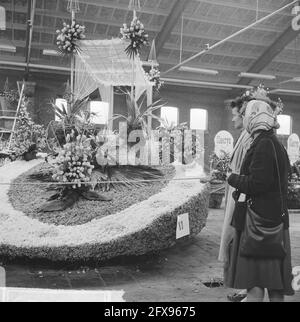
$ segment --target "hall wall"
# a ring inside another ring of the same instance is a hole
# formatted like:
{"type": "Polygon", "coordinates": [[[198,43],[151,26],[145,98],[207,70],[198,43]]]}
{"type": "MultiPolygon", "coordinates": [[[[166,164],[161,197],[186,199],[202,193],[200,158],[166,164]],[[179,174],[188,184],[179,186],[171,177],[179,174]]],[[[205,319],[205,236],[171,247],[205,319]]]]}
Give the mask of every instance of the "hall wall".
{"type": "MultiPolygon", "coordinates": [[[[190,122],[190,109],[195,108],[200,108],[208,110],[208,127],[205,136],[205,159],[206,169],[208,166],[208,159],[214,148],[214,138],[217,132],[221,130],[228,130],[237,139],[239,132],[233,129],[231,118],[231,110],[225,107],[225,101],[233,97],[232,91],[217,90],[183,86],[165,85],[161,91],[161,96],[166,105],[179,108],[179,122],[190,122]]],[[[46,125],[55,117],[51,110],[50,103],[51,100],[62,96],[64,91],[67,80],[67,75],[58,75],[43,73],[33,73],[30,77],[29,81],[36,82],[36,86],[34,98],[34,103],[35,107],[32,115],[35,121],[46,125]]],[[[300,97],[286,97],[282,96],[285,106],[285,114],[291,115],[293,119],[293,132],[300,136],[300,97]]],[[[1,70],[0,75],[0,88],[3,88],[6,79],[8,76],[11,89],[16,86],[16,81],[22,79],[22,73],[15,71],[1,70]]],[[[126,106],[124,97],[115,94],[115,100],[114,113],[126,113],[126,106]]],[[[286,137],[281,140],[286,144],[286,137]]],[[[154,123],[154,127],[158,124],[154,123]]]]}

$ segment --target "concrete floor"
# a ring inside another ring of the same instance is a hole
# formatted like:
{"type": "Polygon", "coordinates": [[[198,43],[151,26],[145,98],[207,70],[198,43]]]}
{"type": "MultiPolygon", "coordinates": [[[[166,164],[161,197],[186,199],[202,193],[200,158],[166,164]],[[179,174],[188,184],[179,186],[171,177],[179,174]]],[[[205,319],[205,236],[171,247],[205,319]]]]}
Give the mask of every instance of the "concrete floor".
{"type": "MultiPolygon", "coordinates": [[[[227,294],[234,292],[221,286],[222,276],[222,265],[217,261],[218,251],[223,220],[223,210],[210,210],[207,226],[199,235],[188,242],[182,242],[171,249],[163,251],[158,254],[139,258],[121,260],[117,263],[110,263],[101,267],[70,269],[63,267],[56,269],[38,265],[2,265],[6,268],[7,280],[7,287],[15,288],[56,289],[68,291],[73,290],[100,291],[110,295],[109,291],[119,291],[125,301],[132,302],[161,302],[165,301],[176,302],[220,302],[227,301],[227,294]],[[212,281],[216,282],[219,287],[211,288],[203,284],[212,281]]],[[[291,229],[293,260],[293,266],[300,266],[300,214],[291,214],[291,229]]],[[[286,300],[300,303],[300,292],[293,297],[286,300]]],[[[89,293],[76,293],[75,298],[80,301],[89,293]]],[[[23,297],[26,301],[26,296],[30,296],[28,292],[23,297]]],[[[66,295],[67,300],[70,295],[66,295]]],[[[117,296],[115,299],[120,300],[117,296]]]]}

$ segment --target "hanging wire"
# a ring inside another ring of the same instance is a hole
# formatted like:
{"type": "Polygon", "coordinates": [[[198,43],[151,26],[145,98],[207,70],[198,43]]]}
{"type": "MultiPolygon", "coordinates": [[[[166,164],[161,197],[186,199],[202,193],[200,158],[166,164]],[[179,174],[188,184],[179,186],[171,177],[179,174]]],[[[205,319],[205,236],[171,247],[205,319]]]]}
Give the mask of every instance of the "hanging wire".
{"type": "Polygon", "coordinates": [[[256,13],[256,21],[258,21],[259,17],[259,0],[257,0],[256,13]]]}
{"type": "Polygon", "coordinates": [[[69,12],[73,12],[78,13],[80,11],[80,7],[79,2],[78,0],[68,0],[68,4],[67,9],[69,12]]]}
{"type": "Polygon", "coordinates": [[[181,33],[180,48],[180,63],[182,62],[183,48],[183,39],[184,23],[184,17],[182,13],[182,18],[181,29],[181,33]]]}
{"type": "Polygon", "coordinates": [[[15,4],[15,0],[13,0],[11,4],[12,16],[11,15],[12,23],[11,21],[12,25],[12,41],[14,41],[15,35],[14,24],[14,20],[15,4]]]}
{"type": "Polygon", "coordinates": [[[130,0],[129,5],[129,10],[135,11],[139,11],[141,8],[140,0],[130,0]]]}

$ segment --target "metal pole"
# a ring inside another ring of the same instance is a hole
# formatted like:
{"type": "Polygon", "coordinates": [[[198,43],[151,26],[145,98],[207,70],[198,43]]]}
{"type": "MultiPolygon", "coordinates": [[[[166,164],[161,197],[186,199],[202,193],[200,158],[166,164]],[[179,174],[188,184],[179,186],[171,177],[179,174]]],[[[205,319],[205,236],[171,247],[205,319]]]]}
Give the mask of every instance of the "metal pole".
{"type": "MultiPolygon", "coordinates": [[[[74,89],[75,91],[74,84],[74,73],[75,67],[74,69],[75,61],[75,57],[74,53],[72,53],[71,60],[71,91],[71,101],[73,104],[74,94],[74,89]]],[[[72,24],[74,20],[75,22],[76,15],[74,10],[72,10],[71,12],[71,16],[72,22],[71,22],[72,24]]]]}
{"type": "Polygon", "coordinates": [[[218,47],[229,40],[239,35],[248,30],[270,18],[284,10],[298,2],[300,0],[294,0],[294,1],[285,6],[266,16],[248,26],[244,28],[224,39],[216,43],[212,46],[198,53],[173,67],[166,71],[166,72],[162,73],[162,75],[165,75],[170,72],[197,58],[202,55],[213,49],[218,47]]]}
{"type": "Polygon", "coordinates": [[[11,145],[14,134],[15,129],[16,125],[17,117],[18,116],[22,101],[25,88],[25,81],[23,81],[23,83],[21,91],[19,100],[16,113],[15,118],[12,129],[12,131],[9,142],[8,149],[9,150],[11,145]]]}

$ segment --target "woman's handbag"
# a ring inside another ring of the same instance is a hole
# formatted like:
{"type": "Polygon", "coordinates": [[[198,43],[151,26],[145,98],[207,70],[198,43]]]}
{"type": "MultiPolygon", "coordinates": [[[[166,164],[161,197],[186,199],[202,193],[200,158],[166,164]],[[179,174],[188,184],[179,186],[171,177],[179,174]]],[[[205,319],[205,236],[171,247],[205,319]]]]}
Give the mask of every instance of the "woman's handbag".
{"type": "MultiPolygon", "coordinates": [[[[284,247],[284,222],[279,223],[264,218],[255,213],[251,208],[251,200],[248,204],[246,218],[245,228],[241,238],[240,256],[244,257],[248,257],[266,259],[282,259],[287,255],[284,247]]],[[[278,161],[274,144],[271,140],[275,155],[276,163],[279,181],[281,203],[282,217],[285,216],[283,205],[283,199],[278,161]]]]}

